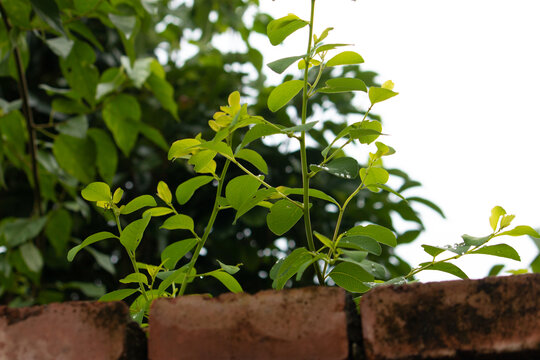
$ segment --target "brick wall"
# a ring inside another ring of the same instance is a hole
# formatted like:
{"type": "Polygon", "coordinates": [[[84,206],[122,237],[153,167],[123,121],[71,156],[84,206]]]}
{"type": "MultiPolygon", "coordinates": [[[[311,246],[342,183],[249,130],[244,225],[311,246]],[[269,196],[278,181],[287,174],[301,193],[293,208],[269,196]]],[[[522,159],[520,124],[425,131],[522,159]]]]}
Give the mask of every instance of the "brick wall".
{"type": "Polygon", "coordinates": [[[361,299],[359,316],[351,299],[339,288],[312,287],[282,291],[265,291],[255,294],[225,294],[215,298],[197,295],[155,301],[151,310],[149,330],[146,334],[129,319],[128,310],[124,303],[74,302],[16,309],[0,306],[0,360],[144,359],[159,360],[194,359],[367,359],[371,360],[432,359],[540,359],[540,274],[530,274],[517,276],[375,288],[361,299]]]}

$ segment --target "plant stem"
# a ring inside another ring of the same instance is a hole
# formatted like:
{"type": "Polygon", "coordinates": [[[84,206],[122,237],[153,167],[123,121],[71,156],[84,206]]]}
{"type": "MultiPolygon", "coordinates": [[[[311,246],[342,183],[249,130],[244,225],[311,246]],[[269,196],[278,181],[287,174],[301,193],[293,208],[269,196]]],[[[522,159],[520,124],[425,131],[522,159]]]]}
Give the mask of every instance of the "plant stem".
{"type": "MultiPolygon", "coordinates": [[[[13,53],[19,81],[17,82],[19,93],[23,103],[23,111],[29,136],[28,150],[31,158],[31,170],[34,188],[34,207],[33,211],[42,217],[41,200],[41,193],[37,165],[37,155],[36,134],[35,132],[32,112],[29,103],[29,93],[22,60],[20,50],[16,44],[12,44],[14,51],[13,53]]],[[[1,2],[0,3],[0,12],[8,34],[12,28],[6,12],[1,2]]]]}
{"type": "MultiPolygon", "coordinates": [[[[338,238],[341,224],[344,213],[347,207],[350,202],[364,187],[364,183],[365,182],[361,181],[360,185],[356,188],[354,192],[348,197],[341,207],[339,211],[338,217],[335,228],[332,240],[334,244],[334,248],[338,246],[336,242],[338,238]]],[[[334,250],[329,248],[328,254],[328,258],[332,257],[334,250]]],[[[323,272],[325,275],[328,263],[325,263],[323,272]]],[[[371,167],[370,165],[366,170],[366,177],[371,167]]]]}
{"type": "MultiPolygon", "coordinates": [[[[136,273],[140,273],[139,272],[136,262],[136,258],[134,252],[132,253],[130,250],[126,249],[126,251],[134,269],[135,274],[136,273]]],[[[119,232],[119,236],[121,236],[123,231],[121,225],[119,216],[115,207],[112,211],[115,217],[117,228],[119,232]]],[[[149,300],[144,287],[143,283],[139,281],[138,283],[142,294],[145,299],[146,303],[149,300]]]]}
{"type": "Polygon", "coordinates": [[[231,161],[227,159],[224,165],[221,175],[219,179],[214,203],[212,213],[204,233],[195,250],[191,259],[185,276],[180,289],[177,296],[182,296],[184,293],[188,282],[188,278],[201,251],[211,231],[219,211],[219,198],[221,194],[227,170],[231,161]]]}
{"type": "MultiPolygon", "coordinates": [[[[311,221],[310,217],[309,196],[309,176],[307,160],[306,143],[306,136],[305,131],[302,131],[300,138],[300,149],[302,169],[303,199],[304,209],[304,220],[308,249],[313,252],[315,251],[311,221]]],[[[305,126],[307,115],[308,89],[308,77],[311,48],[312,43],[313,31],[315,0],[311,0],[311,12],[309,26],[309,33],[308,44],[305,61],[306,65],[304,73],[304,80],[302,104],[301,124],[305,126]]],[[[324,286],[324,279],[321,273],[318,263],[314,262],[313,264],[317,278],[320,284],[324,286]]]]}

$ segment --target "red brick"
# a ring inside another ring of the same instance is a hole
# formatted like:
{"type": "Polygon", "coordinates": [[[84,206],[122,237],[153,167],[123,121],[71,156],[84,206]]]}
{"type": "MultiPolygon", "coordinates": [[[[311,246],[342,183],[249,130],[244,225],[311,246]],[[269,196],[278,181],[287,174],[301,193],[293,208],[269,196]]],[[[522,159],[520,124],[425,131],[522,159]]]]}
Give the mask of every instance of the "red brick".
{"type": "Polygon", "coordinates": [[[186,296],[173,299],[158,299],[152,304],[149,328],[149,360],[206,359],[219,360],[234,359],[292,359],[296,360],[335,359],[346,359],[348,355],[347,323],[345,311],[345,292],[339,288],[316,287],[279,291],[263,291],[254,295],[242,294],[224,294],[216,298],[199,295],[186,296]]]}
{"type": "Polygon", "coordinates": [[[480,280],[453,281],[377,288],[364,296],[361,301],[362,327],[367,358],[380,360],[391,359],[440,359],[444,358],[489,359],[540,359],[540,274],[529,274],[525,275],[504,277],[492,277],[480,280]]]}
{"type": "Polygon", "coordinates": [[[91,360],[146,359],[146,345],[144,335],[137,325],[130,321],[127,306],[121,302],[70,302],[61,304],[53,304],[23,308],[9,308],[4,306],[0,307],[0,360],[91,360]]]}

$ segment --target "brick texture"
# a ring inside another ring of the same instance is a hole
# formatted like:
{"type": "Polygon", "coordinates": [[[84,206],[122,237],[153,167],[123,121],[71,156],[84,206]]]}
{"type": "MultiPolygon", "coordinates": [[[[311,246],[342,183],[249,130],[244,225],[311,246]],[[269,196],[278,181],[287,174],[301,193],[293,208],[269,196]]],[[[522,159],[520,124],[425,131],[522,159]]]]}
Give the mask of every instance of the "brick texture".
{"type": "Polygon", "coordinates": [[[121,302],[104,303],[100,302],[70,302],[61,304],[54,304],[24,308],[8,308],[4,306],[0,306],[0,360],[133,360],[146,359],[146,340],[144,334],[136,324],[130,321],[127,306],[121,302]]]}
{"type": "Polygon", "coordinates": [[[345,311],[345,292],[337,288],[308,288],[279,291],[263,291],[254,295],[242,294],[224,294],[216,298],[199,295],[186,296],[174,299],[160,299],[154,302],[151,310],[149,330],[149,360],[203,359],[221,360],[234,359],[272,359],[317,360],[347,359],[348,353],[347,322],[345,311]]]}
{"type": "Polygon", "coordinates": [[[361,301],[362,327],[367,360],[404,359],[540,359],[540,274],[529,274],[517,276],[490,278],[476,280],[456,281],[377,288],[364,296],[361,301]]]}

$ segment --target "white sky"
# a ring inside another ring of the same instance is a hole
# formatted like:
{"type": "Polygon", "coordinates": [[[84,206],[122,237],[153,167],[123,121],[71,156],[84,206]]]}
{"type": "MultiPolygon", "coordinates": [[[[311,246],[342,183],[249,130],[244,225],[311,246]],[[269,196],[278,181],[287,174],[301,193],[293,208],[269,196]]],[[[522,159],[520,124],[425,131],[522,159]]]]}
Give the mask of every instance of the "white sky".
{"type": "MultiPolygon", "coordinates": [[[[393,80],[400,95],[377,106],[374,111],[383,116],[383,132],[392,135],[382,140],[396,149],[397,153],[386,161],[387,167],[399,167],[424,185],[414,193],[434,201],[446,212],[447,220],[440,219],[437,214],[421,205],[417,206],[427,230],[414,244],[401,247],[399,253],[413,265],[429,259],[421,250],[420,244],[446,245],[460,242],[463,232],[475,236],[490,234],[488,219],[492,206],[499,205],[517,216],[513,223],[540,227],[539,146],[540,113],[538,109],[540,74],[540,22],[538,18],[540,3],[534,0],[462,0],[446,1],[424,0],[317,0],[315,26],[317,34],[330,25],[335,28],[325,42],[352,43],[365,60],[363,68],[379,72],[381,81],[393,80]]],[[[470,255],[457,263],[471,277],[484,277],[493,264],[506,263],[509,270],[526,267],[538,252],[530,239],[523,237],[503,239],[520,252],[524,263],[483,255],[470,255]]],[[[277,18],[291,12],[309,21],[309,0],[261,0],[261,9],[277,18]]],[[[286,39],[283,47],[262,46],[266,62],[282,57],[300,54],[304,51],[307,32],[306,28],[286,39]]],[[[439,272],[429,271],[419,277],[424,281],[456,278],[439,272]]]]}

